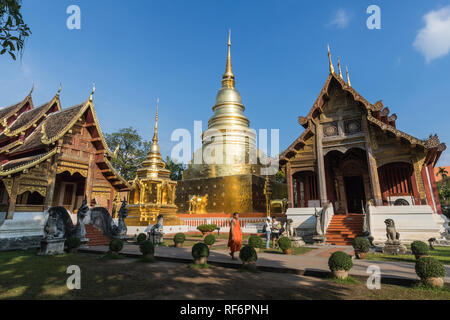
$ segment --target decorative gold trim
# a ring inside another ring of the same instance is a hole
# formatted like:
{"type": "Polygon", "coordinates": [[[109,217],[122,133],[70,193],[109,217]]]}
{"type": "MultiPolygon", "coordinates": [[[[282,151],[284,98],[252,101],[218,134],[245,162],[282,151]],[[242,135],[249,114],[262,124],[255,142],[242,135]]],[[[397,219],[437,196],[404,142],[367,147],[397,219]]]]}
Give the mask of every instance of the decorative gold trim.
{"type": "Polygon", "coordinates": [[[54,149],[40,157],[30,162],[7,170],[0,169],[0,177],[6,176],[31,168],[51,157],[57,153],[57,148],[54,148],[54,149]]]}

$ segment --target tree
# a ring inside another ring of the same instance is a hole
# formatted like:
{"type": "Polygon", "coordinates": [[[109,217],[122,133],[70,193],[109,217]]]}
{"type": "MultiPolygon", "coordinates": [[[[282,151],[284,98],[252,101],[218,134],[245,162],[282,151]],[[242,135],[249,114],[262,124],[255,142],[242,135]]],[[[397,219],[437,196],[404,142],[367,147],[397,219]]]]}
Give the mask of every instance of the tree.
{"type": "Polygon", "coordinates": [[[437,173],[436,172],[436,176],[439,176],[440,175],[442,180],[445,180],[447,177],[448,176],[448,172],[445,167],[439,167],[439,169],[437,173]]]}
{"type": "Polygon", "coordinates": [[[141,166],[141,164],[145,159],[150,146],[150,142],[142,139],[142,138],[133,127],[119,129],[119,131],[111,134],[106,134],[105,138],[109,146],[112,148],[120,144],[120,147],[115,158],[113,158],[111,162],[115,169],[128,181],[135,179],[137,169],[141,166]]]}
{"type": "Polygon", "coordinates": [[[25,24],[20,11],[22,2],[21,0],[0,0],[0,56],[8,52],[13,59],[16,60],[16,54],[22,54],[23,52],[25,38],[31,34],[30,28],[25,24]]]}
{"type": "Polygon", "coordinates": [[[182,163],[178,163],[173,161],[169,156],[167,156],[165,161],[164,161],[166,165],[166,168],[171,171],[170,178],[173,180],[181,180],[182,178],[182,172],[184,171],[185,167],[182,163]]]}
{"type": "Polygon", "coordinates": [[[278,182],[282,183],[286,183],[286,178],[285,174],[282,170],[278,170],[277,174],[276,172],[275,180],[278,182]]]}

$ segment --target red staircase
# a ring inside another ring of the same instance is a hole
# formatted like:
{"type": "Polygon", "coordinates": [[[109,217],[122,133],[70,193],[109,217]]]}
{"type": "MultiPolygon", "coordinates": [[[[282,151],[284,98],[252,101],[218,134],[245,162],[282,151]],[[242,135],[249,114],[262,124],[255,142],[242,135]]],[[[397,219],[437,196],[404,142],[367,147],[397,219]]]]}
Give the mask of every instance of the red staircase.
{"type": "Polygon", "coordinates": [[[99,230],[91,225],[85,225],[86,232],[86,236],[89,240],[87,244],[88,246],[105,245],[109,245],[110,241],[109,238],[103,235],[102,231],[99,230]]]}
{"type": "Polygon", "coordinates": [[[327,243],[337,245],[352,245],[353,239],[358,236],[362,236],[363,230],[364,216],[361,214],[334,214],[326,232],[327,243]]]}

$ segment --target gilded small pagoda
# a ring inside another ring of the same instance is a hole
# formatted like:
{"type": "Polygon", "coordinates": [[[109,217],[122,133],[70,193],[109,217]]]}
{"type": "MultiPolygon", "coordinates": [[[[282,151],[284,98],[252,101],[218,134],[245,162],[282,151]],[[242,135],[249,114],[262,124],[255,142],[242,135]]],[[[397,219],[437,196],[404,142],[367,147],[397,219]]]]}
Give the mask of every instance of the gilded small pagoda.
{"type": "Polygon", "coordinates": [[[179,220],[175,214],[177,207],[175,204],[175,193],[177,182],[170,179],[170,170],[166,169],[161,156],[157,133],[158,117],[158,103],[157,105],[154,133],[150,150],[146,158],[142,163],[142,167],[137,170],[136,178],[131,183],[131,188],[128,207],[129,215],[127,219],[127,224],[137,226],[146,226],[150,223],[156,222],[156,218],[161,213],[164,217],[164,225],[179,225],[179,220]]]}

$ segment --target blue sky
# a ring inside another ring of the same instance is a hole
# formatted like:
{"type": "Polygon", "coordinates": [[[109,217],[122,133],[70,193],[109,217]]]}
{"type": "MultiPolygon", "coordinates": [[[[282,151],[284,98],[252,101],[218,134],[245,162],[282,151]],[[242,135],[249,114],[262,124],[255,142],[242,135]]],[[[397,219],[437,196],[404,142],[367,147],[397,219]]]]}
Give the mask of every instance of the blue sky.
{"type": "MultiPolygon", "coordinates": [[[[206,127],[225,66],[227,30],[232,28],[232,60],[237,83],[252,128],[280,128],[280,152],[303,132],[297,121],[298,115],[306,115],[317,96],[328,74],[328,64],[326,46],[329,42],[335,64],[339,55],[343,67],[349,65],[352,86],[372,103],[382,99],[385,105],[398,115],[398,128],[419,138],[426,138],[431,133],[438,133],[442,142],[450,142],[449,118],[450,86],[449,76],[450,64],[450,1],[266,1],[260,0],[236,1],[169,1],[43,0],[23,0],[24,18],[34,32],[27,42],[22,61],[13,62],[7,55],[0,56],[0,106],[6,106],[21,100],[35,83],[33,98],[36,105],[47,102],[56,92],[61,81],[63,86],[60,99],[64,108],[88,99],[94,80],[96,84],[95,105],[104,133],[133,125],[146,140],[152,137],[156,97],[160,97],[160,143],[163,156],[169,154],[174,142],[169,141],[173,129],[184,128],[193,131],[193,120],[201,120],[206,127]],[[370,30],[366,27],[367,7],[376,3],[381,9],[381,30],[370,30]],[[66,8],[73,3],[81,8],[81,30],[68,30],[66,8]]],[[[440,165],[450,164],[450,157],[446,153],[441,158],[440,165]]]]}

